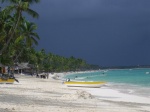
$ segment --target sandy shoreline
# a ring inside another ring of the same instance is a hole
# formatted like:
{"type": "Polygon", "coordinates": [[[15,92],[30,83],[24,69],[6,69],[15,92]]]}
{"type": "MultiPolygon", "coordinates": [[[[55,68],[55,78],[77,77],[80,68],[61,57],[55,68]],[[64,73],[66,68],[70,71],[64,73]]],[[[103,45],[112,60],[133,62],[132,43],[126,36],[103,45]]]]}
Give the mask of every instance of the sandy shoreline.
{"type": "Polygon", "coordinates": [[[53,78],[45,79],[36,78],[31,76],[20,75],[16,75],[16,76],[20,82],[21,83],[9,84],[1,84],[0,87],[1,88],[0,93],[0,112],[78,112],[130,112],[148,112],[150,111],[149,106],[150,108],[150,98],[146,98],[142,97],[129,95],[121,93],[118,93],[114,90],[109,89],[105,88],[101,88],[97,91],[87,88],[69,88],[62,84],[62,81],[58,80],[54,80],[53,78]],[[88,93],[92,94],[92,98],[89,98],[91,97],[85,99],[76,95],[77,91],[80,91],[77,89],[81,89],[88,92],[88,93]],[[113,98],[116,94],[119,98],[113,98]],[[118,99],[120,100],[115,100],[118,99]]]}

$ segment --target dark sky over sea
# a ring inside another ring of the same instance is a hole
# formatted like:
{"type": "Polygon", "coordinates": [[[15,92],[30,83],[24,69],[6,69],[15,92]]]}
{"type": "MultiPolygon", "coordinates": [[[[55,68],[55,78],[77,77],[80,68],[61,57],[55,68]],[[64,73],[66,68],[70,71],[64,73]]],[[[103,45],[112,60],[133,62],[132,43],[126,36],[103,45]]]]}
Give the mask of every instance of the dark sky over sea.
{"type": "Polygon", "coordinates": [[[38,20],[34,20],[38,25],[38,29],[37,31],[40,37],[39,45],[36,49],[40,49],[44,48],[48,52],[52,52],[52,53],[67,57],[73,56],[77,58],[81,58],[85,60],[91,64],[96,64],[102,66],[113,66],[128,65],[126,66],[135,65],[150,65],[150,0],[40,0],[42,1],[38,4],[31,7],[38,12],[40,16],[38,20]]]}

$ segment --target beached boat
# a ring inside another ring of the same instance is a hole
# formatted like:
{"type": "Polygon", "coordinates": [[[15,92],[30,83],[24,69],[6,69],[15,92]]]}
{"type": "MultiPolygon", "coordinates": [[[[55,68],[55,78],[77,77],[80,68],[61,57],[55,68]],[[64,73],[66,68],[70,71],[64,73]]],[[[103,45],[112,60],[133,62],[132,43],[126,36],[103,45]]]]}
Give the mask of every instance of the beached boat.
{"type": "Polygon", "coordinates": [[[97,88],[102,86],[107,83],[105,82],[85,82],[71,81],[66,82],[68,81],[65,82],[63,83],[69,87],[90,87],[97,88]]]}
{"type": "Polygon", "coordinates": [[[15,81],[19,83],[19,81],[12,75],[4,74],[0,74],[0,84],[4,83],[9,84],[13,84],[15,81]]]}
{"type": "Polygon", "coordinates": [[[12,84],[16,81],[15,80],[14,78],[10,78],[4,79],[5,78],[0,78],[0,83],[12,84]]]}

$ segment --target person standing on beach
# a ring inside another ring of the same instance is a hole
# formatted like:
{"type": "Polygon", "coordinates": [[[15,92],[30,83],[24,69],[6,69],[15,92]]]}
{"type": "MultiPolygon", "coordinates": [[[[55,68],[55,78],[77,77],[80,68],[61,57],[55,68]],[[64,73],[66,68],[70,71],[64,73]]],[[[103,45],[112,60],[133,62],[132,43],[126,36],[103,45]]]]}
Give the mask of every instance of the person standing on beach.
{"type": "Polygon", "coordinates": [[[7,71],[9,75],[10,73],[10,66],[8,66],[7,71]]]}

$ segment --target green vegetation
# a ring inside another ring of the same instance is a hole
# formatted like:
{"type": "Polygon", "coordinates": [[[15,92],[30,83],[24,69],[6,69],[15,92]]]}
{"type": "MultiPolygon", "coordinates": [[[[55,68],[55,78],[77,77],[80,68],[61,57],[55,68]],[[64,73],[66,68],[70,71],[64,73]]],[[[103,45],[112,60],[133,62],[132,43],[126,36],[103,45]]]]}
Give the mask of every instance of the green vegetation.
{"type": "Polygon", "coordinates": [[[33,65],[35,66],[32,66],[38,70],[42,71],[43,70],[48,72],[52,72],[69,71],[85,70],[90,69],[99,69],[95,67],[95,66],[87,64],[86,61],[85,61],[81,59],[75,58],[72,56],[70,58],[66,58],[62,56],[57,55],[50,53],[48,53],[46,54],[44,49],[43,49],[40,51],[36,51],[33,49],[32,49],[29,54],[28,60],[26,57],[25,59],[27,59],[26,61],[30,61],[28,62],[33,65]]]}
{"type": "Polygon", "coordinates": [[[4,65],[12,66],[16,63],[27,62],[31,65],[32,68],[37,70],[40,71],[47,71],[51,72],[58,71],[73,71],[80,70],[95,69],[99,69],[99,67],[94,65],[90,65],[86,63],[87,62],[81,59],[76,59],[75,57],[71,56],[70,58],[66,58],[61,56],[55,55],[51,53],[45,53],[45,51],[43,48],[40,52],[35,50],[35,46],[38,45],[38,40],[40,39],[37,33],[35,32],[37,28],[36,24],[32,22],[29,22],[26,16],[32,16],[33,18],[37,18],[38,17],[38,13],[31,9],[30,8],[31,4],[39,3],[41,1],[39,0],[0,0],[1,3],[6,2],[8,6],[3,7],[0,7],[0,63],[4,65]],[[28,13],[25,17],[23,13],[28,13]]]}

